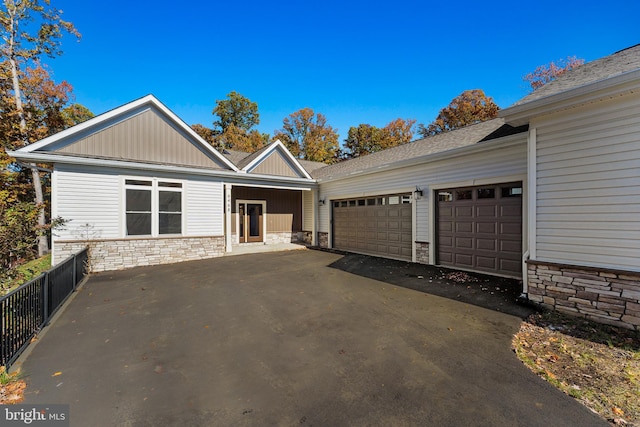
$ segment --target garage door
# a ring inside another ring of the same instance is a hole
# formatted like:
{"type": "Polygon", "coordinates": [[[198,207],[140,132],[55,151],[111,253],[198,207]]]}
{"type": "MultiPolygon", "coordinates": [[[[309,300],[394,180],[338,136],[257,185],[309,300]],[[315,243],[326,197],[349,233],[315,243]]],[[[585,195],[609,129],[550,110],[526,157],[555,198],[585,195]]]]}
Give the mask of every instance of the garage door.
{"type": "Polygon", "coordinates": [[[366,198],[339,200],[333,202],[333,247],[337,249],[391,258],[412,261],[412,211],[410,194],[396,194],[366,198]]]}
{"type": "Polygon", "coordinates": [[[505,184],[475,187],[447,189],[436,191],[437,209],[437,263],[442,265],[522,278],[522,183],[505,184]]]}

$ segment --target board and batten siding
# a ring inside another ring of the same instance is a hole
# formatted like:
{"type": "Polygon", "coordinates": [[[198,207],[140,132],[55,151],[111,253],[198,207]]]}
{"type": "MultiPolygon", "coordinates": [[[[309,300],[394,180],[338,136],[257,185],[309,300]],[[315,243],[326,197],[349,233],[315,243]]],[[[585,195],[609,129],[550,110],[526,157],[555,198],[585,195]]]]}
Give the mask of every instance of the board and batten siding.
{"type": "Polygon", "coordinates": [[[561,113],[537,118],[530,123],[536,131],[536,260],[588,266],[640,271],[640,94],[636,93],[604,102],[600,102],[561,113]]]}
{"type": "Polygon", "coordinates": [[[319,207],[319,232],[330,232],[330,219],[331,205],[328,201],[343,198],[363,197],[378,194],[401,192],[413,192],[417,186],[422,188],[423,196],[416,201],[416,241],[431,242],[429,218],[429,209],[432,204],[432,187],[444,184],[450,184],[454,186],[471,185],[478,180],[495,178],[497,184],[503,177],[526,176],[526,166],[527,140],[526,133],[515,136],[507,137],[513,143],[505,146],[497,144],[494,150],[489,150],[477,153],[472,152],[453,158],[429,161],[416,165],[331,181],[324,183],[320,181],[319,197],[328,200],[326,205],[319,207]]]}

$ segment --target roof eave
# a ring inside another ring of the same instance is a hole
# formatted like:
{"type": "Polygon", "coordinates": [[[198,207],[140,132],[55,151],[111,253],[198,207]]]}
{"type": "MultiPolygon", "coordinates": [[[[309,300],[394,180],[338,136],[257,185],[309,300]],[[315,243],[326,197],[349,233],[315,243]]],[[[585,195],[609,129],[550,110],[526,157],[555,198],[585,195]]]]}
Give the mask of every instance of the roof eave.
{"type": "Polygon", "coordinates": [[[493,149],[507,147],[521,143],[523,138],[523,133],[520,133],[492,140],[465,146],[441,152],[424,155],[387,164],[367,169],[355,171],[344,175],[325,177],[327,178],[316,178],[318,183],[324,183],[356,177],[363,176],[379,172],[382,170],[391,170],[413,166],[424,163],[449,159],[475,153],[479,153],[493,149]]]}
{"type": "Polygon", "coordinates": [[[234,171],[238,171],[236,165],[216,150],[201,137],[188,125],[153,95],[148,95],[141,98],[97,116],[84,122],[62,131],[20,149],[16,152],[25,153],[34,152],[69,137],[82,132],[92,127],[96,126],[109,120],[146,105],[151,105],[158,109],[191,137],[195,139],[202,147],[205,150],[210,153],[234,171]]]}
{"type": "Polygon", "coordinates": [[[640,91],[640,69],[638,69],[571,89],[534,100],[526,103],[505,108],[499,111],[498,116],[504,118],[507,124],[514,126],[520,126],[528,123],[530,118],[562,109],[573,107],[606,98],[633,92],[640,91]]]}
{"type": "Polygon", "coordinates": [[[303,184],[309,186],[315,186],[316,182],[313,178],[304,178],[255,174],[238,173],[237,171],[225,170],[218,170],[166,164],[145,163],[110,159],[104,159],[70,156],[39,152],[23,152],[19,151],[7,151],[8,155],[22,161],[52,164],[60,164],[79,165],[111,168],[140,170],[154,172],[160,172],[179,173],[202,176],[219,177],[229,180],[245,180],[279,182],[290,184],[303,184]]]}

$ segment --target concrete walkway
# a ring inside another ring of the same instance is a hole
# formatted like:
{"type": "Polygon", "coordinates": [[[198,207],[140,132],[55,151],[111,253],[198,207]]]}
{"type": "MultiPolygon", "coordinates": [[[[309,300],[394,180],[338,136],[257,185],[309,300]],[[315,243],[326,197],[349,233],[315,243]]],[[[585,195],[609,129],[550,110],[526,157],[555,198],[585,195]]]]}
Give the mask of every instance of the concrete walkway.
{"type": "Polygon", "coordinates": [[[604,421],[530,372],[517,360],[509,345],[521,321],[519,317],[381,282],[329,266],[341,260],[341,255],[309,250],[237,256],[94,275],[29,355],[22,368],[28,382],[27,403],[69,403],[71,426],[269,426],[273,425],[332,426],[607,426],[604,421]]]}

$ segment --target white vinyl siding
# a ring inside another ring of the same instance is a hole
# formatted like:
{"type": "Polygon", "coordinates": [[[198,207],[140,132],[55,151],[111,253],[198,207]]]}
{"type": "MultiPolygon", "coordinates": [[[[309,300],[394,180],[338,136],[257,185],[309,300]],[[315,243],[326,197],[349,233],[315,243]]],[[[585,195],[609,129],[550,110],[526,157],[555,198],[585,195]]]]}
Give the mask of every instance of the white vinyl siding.
{"type": "Polygon", "coordinates": [[[415,201],[416,241],[431,241],[429,218],[429,208],[432,196],[432,187],[443,183],[460,184],[455,186],[474,185],[473,181],[496,178],[496,183],[503,182],[500,177],[526,176],[526,132],[517,136],[509,137],[512,141],[518,140],[518,142],[507,146],[496,146],[495,150],[483,151],[453,158],[427,162],[417,165],[332,181],[320,184],[320,198],[324,198],[327,202],[324,206],[319,207],[319,232],[329,232],[330,228],[329,218],[331,210],[330,199],[361,197],[378,194],[385,194],[401,192],[413,192],[418,185],[423,191],[423,196],[415,201]]]}
{"type": "Polygon", "coordinates": [[[186,209],[187,220],[186,227],[186,235],[191,236],[222,236],[224,233],[224,192],[222,183],[203,180],[189,180],[186,185],[186,192],[187,196],[186,201],[187,208],[186,209]]]}
{"type": "Polygon", "coordinates": [[[53,240],[69,240],[108,239],[121,237],[120,224],[121,213],[120,178],[117,172],[108,170],[101,171],[88,168],[64,166],[58,166],[53,174],[53,184],[54,192],[52,196],[53,202],[52,216],[60,217],[68,221],[63,229],[55,230],[53,240]]]}
{"type": "Polygon", "coordinates": [[[537,137],[536,190],[536,259],[543,261],[640,271],[640,153],[640,95],[635,94],[536,119],[530,124],[536,128],[537,137]]]}
{"type": "Polygon", "coordinates": [[[315,193],[312,191],[302,191],[303,215],[303,224],[302,229],[305,231],[312,231],[313,229],[314,214],[313,211],[313,197],[315,193]]]}
{"type": "Polygon", "coordinates": [[[125,209],[124,205],[125,179],[164,179],[182,183],[183,201],[182,214],[186,217],[182,235],[186,237],[224,236],[223,184],[221,182],[182,175],[168,175],[159,176],[150,172],[146,175],[135,171],[60,165],[56,167],[53,176],[54,193],[52,199],[52,216],[59,216],[69,221],[62,230],[54,231],[54,240],[118,239],[125,237],[124,222],[125,209]]]}

